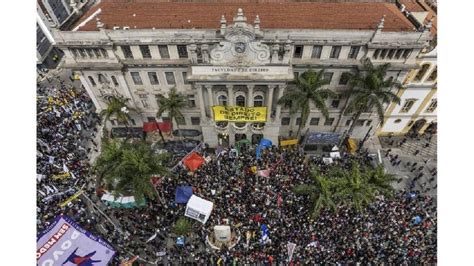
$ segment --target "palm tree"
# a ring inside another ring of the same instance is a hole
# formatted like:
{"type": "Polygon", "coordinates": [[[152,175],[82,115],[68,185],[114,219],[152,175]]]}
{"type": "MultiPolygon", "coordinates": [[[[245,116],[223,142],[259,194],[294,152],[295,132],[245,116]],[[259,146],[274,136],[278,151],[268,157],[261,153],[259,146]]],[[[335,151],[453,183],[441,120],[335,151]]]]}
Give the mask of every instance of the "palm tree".
{"type": "Polygon", "coordinates": [[[296,78],[295,77],[296,86],[296,90],[288,91],[278,100],[278,104],[283,104],[290,105],[290,114],[294,114],[299,111],[301,111],[301,121],[297,133],[297,138],[299,138],[302,128],[306,125],[310,112],[310,103],[313,103],[322,113],[327,119],[329,115],[328,109],[325,102],[328,97],[333,97],[337,94],[330,90],[321,88],[325,85],[329,84],[328,80],[324,79],[324,69],[316,72],[310,69],[303,73],[296,78]]]}
{"type": "Polygon", "coordinates": [[[132,111],[136,111],[136,109],[128,106],[127,103],[129,99],[122,96],[111,96],[106,98],[107,104],[107,108],[101,111],[100,114],[104,121],[104,124],[107,120],[110,121],[113,116],[117,119],[118,123],[123,124],[128,128],[128,123],[131,118],[129,112],[132,111]]]}
{"type": "Polygon", "coordinates": [[[180,110],[187,107],[187,97],[182,94],[177,92],[176,88],[172,88],[169,93],[167,97],[160,95],[157,96],[157,102],[159,107],[158,111],[156,115],[158,118],[162,116],[163,112],[167,111],[169,113],[169,117],[172,122],[175,121],[178,131],[182,138],[182,134],[179,129],[179,125],[176,119],[181,118],[179,119],[184,119],[183,115],[180,110]]]}
{"type": "Polygon", "coordinates": [[[175,224],[172,232],[179,236],[184,236],[188,235],[191,231],[192,226],[190,222],[187,218],[183,217],[180,217],[175,224]]]}
{"type": "Polygon", "coordinates": [[[393,182],[399,180],[392,174],[386,173],[384,168],[381,164],[374,169],[368,171],[369,179],[368,181],[371,186],[380,193],[386,196],[391,196],[394,190],[391,184],[393,182]]]}
{"type": "Polygon", "coordinates": [[[152,175],[169,175],[170,173],[164,162],[170,157],[165,153],[157,155],[150,146],[144,142],[139,142],[133,143],[126,141],[118,142],[117,140],[105,142],[102,151],[94,165],[93,169],[97,174],[103,178],[107,186],[113,190],[115,194],[133,195],[137,201],[141,201],[146,197],[154,199],[156,194],[162,201],[162,198],[155,189],[150,180],[152,175]]]}
{"type": "Polygon", "coordinates": [[[362,211],[363,207],[374,201],[376,195],[376,191],[374,187],[369,183],[369,179],[365,172],[361,172],[358,163],[354,162],[353,161],[351,171],[344,171],[345,176],[338,185],[337,191],[336,193],[338,198],[340,198],[345,205],[355,207],[357,211],[362,211]]]}
{"type": "Polygon", "coordinates": [[[384,121],[384,104],[388,104],[394,102],[398,104],[400,103],[400,99],[396,94],[392,92],[392,87],[402,88],[402,84],[399,82],[390,78],[385,80],[386,72],[390,65],[389,63],[377,66],[373,65],[369,58],[364,61],[364,73],[349,74],[349,83],[352,88],[343,94],[349,98],[347,105],[344,111],[345,114],[356,112],[353,117],[353,121],[349,129],[347,135],[351,135],[358,120],[363,112],[369,111],[375,108],[382,125],[384,121]]]}
{"type": "Polygon", "coordinates": [[[302,184],[297,186],[292,190],[298,195],[309,195],[312,203],[312,207],[311,216],[313,219],[318,217],[322,209],[329,208],[335,212],[337,208],[334,198],[333,192],[334,188],[334,182],[328,178],[321,175],[314,169],[311,170],[311,175],[314,181],[314,184],[302,184]]]}

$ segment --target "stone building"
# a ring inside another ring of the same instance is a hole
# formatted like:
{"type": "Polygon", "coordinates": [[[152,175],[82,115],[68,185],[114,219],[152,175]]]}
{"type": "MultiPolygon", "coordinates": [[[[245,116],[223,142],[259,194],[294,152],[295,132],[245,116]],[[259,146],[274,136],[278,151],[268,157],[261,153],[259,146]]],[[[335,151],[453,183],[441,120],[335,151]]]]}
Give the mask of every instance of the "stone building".
{"type": "MultiPolygon", "coordinates": [[[[414,25],[397,7],[395,3],[379,2],[370,3],[360,2],[312,2],[270,1],[263,3],[251,1],[201,2],[119,1],[104,0],[90,9],[69,31],[52,31],[57,44],[65,53],[63,67],[70,68],[80,75],[82,83],[92,98],[99,111],[106,107],[105,99],[111,95],[122,95],[130,99],[130,105],[140,110],[139,114],[133,114],[132,124],[138,127],[148,121],[154,121],[157,109],[156,94],[166,95],[173,86],[188,97],[189,107],[182,111],[186,119],[177,121],[181,128],[202,131],[203,140],[211,146],[228,143],[232,144],[245,137],[255,143],[262,137],[270,139],[276,144],[279,137],[287,137],[296,131],[300,122],[299,115],[290,115],[288,107],[279,105],[277,101],[285,91],[294,88],[293,77],[309,69],[317,70],[324,69],[326,78],[330,81],[329,88],[337,92],[348,90],[347,79],[344,73],[361,71],[361,59],[370,58],[375,64],[388,63],[392,64],[387,75],[402,82],[416,65],[417,56],[431,38],[428,30],[417,29],[414,25]],[[254,123],[215,121],[212,106],[267,107],[266,121],[254,123]]],[[[353,123],[351,115],[340,115],[347,99],[328,99],[329,119],[325,119],[319,111],[312,106],[310,116],[303,132],[307,129],[314,132],[343,132],[353,123]]],[[[368,110],[359,119],[352,137],[363,138],[371,126],[375,128],[380,124],[376,114],[368,110]]],[[[116,122],[112,121],[112,126],[119,126],[116,122]]]]}

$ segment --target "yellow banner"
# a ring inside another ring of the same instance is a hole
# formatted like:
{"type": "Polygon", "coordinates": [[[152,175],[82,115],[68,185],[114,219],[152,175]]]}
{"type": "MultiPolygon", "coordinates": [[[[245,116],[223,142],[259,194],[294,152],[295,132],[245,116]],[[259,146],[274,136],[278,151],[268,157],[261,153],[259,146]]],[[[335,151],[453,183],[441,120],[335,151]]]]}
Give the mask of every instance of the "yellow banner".
{"type": "Polygon", "coordinates": [[[70,174],[66,172],[61,174],[55,175],[54,176],[53,174],[52,179],[57,180],[61,180],[69,177],[70,175],[70,174]]]}
{"type": "Polygon", "coordinates": [[[229,106],[213,106],[214,118],[215,121],[243,122],[266,122],[267,111],[267,107],[251,107],[229,106]]]}
{"type": "Polygon", "coordinates": [[[58,205],[61,207],[63,207],[67,205],[67,204],[75,199],[83,193],[83,191],[81,190],[79,191],[63,202],[58,205]]]}
{"type": "Polygon", "coordinates": [[[283,146],[294,145],[298,144],[298,139],[291,139],[287,140],[281,140],[280,142],[280,146],[283,146]]]}

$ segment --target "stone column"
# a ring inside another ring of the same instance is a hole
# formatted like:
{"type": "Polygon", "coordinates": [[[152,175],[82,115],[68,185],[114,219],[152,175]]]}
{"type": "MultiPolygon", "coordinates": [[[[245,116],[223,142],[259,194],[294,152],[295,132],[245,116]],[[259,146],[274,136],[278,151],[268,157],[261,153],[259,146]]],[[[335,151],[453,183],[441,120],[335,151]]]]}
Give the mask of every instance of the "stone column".
{"type": "Polygon", "coordinates": [[[212,85],[205,85],[206,88],[208,93],[208,98],[210,114],[211,119],[215,119],[214,118],[212,107],[214,104],[214,100],[213,102],[214,96],[212,90],[212,85]]]}
{"type": "Polygon", "coordinates": [[[273,94],[275,86],[276,85],[268,85],[267,102],[267,122],[269,122],[271,118],[272,109],[273,99],[273,94]]]}
{"type": "MultiPolygon", "coordinates": [[[[278,95],[278,101],[283,95],[284,91],[286,88],[286,84],[281,84],[280,86],[279,84],[278,95]]],[[[278,104],[276,106],[276,114],[274,120],[277,121],[280,119],[281,110],[281,106],[282,105],[278,104]]]]}
{"type": "Polygon", "coordinates": [[[234,93],[233,89],[233,85],[226,85],[226,87],[228,91],[228,105],[230,106],[234,106],[235,104],[234,93]]]}
{"type": "Polygon", "coordinates": [[[199,105],[201,116],[201,120],[204,120],[206,118],[205,109],[204,99],[202,89],[203,91],[203,89],[202,85],[195,85],[196,90],[197,90],[199,101],[199,105]]]}
{"type": "Polygon", "coordinates": [[[252,107],[253,105],[253,93],[254,85],[247,85],[248,91],[247,103],[247,107],[252,107]]]}

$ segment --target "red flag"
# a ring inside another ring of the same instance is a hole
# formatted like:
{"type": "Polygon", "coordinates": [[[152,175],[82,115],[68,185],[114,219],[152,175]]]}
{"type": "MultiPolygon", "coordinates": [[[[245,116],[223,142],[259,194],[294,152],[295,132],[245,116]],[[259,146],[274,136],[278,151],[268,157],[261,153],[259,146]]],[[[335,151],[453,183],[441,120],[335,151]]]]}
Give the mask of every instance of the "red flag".
{"type": "Polygon", "coordinates": [[[280,193],[278,193],[277,203],[278,207],[279,208],[280,208],[283,201],[283,200],[280,193]]]}

